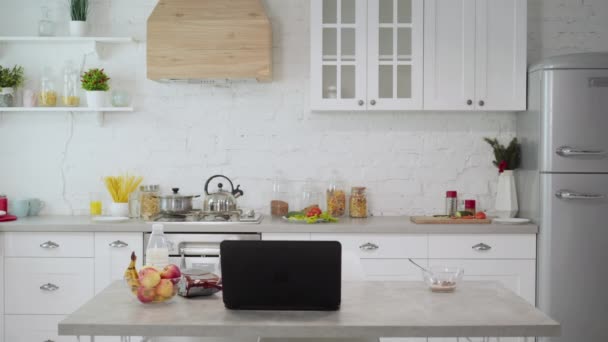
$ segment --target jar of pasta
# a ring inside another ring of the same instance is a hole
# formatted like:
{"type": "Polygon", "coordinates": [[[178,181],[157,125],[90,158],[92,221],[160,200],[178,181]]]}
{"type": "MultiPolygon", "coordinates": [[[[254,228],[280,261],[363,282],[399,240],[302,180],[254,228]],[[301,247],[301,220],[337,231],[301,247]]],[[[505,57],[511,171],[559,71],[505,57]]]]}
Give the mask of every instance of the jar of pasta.
{"type": "Polygon", "coordinates": [[[345,189],[343,184],[336,179],[333,179],[329,184],[326,191],[326,196],[327,212],[331,215],[335,217],[341,217],[345,215],[346,209],[346,194],[345,189]]]}
{"type": "Polygon", "coordinates": [[[53,79],[52,69],[48,67],[44,69],[42,78],[41,79],[41,85],[38,102],[38,105],[42,107],[55,107],[57,103],[57,93],[53,79]]]}
{"type": "Polygon", "coordinates": [[[160,206],[159,199],[160,189],[159,185],[141,185],[140,188],[140,196],[139,200],[140,208],[140,215],[142,219],[148,221],[152,219],[159,214],[160,210],[160,206]]]}
{"type": "Polygon", "coordinates": [[[353,187],[351,190],[350,204],[349,208],[350,212],[350,217],[355,218],[366,218],[368,215],[367,201],[366,188],[364,187],[353,187]]]}
{"type": "Polygon", "coordinates": [[[63,83],[63,91],[62,102],[63,106],[70,107],[78,107],[80,103],[80,98],[78,94],[80,86],[79,77],[78,71],[74,67],[72,61],[67,61],[64,68],[63,83]]]}

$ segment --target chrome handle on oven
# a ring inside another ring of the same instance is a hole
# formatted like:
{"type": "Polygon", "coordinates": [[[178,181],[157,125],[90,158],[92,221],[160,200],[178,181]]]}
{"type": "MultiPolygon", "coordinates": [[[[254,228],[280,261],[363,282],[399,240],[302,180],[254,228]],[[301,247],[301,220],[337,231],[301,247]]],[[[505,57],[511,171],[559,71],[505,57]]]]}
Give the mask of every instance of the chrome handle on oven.
{"type": "Polygon", "coordinates": [[[367,251],[371,251],[379,249],[379,246],[373,243],[369,242],[368,242],[358,247],[362,250],[367,251]]]}
{"type": "Polygon", "coordinates": [[[581,193],[564,190],[559,190],[561,191],[556,192],[555,196],[560,199],[565,200],[596,200],[603,199],[607,196],[600,194],[581,193]]]}
{"type": "Polygon", "coordinates": [[[50,249],[55,249],[59,247],[59,244],[56,243],[52,241],[48,241],[41,244],[40,245],[41,248],[50,249]]]}
{"type": "Polygon", "coordinates": [[[567,146],[561,146],[556,150],[556,154],[563,157],[586,156],[602,156],[606,155],[606,151],[600,150],[591,150],[579,149],[567,146]]]}
{"type": "Polygon", "coordinates": [[[41,290],[51,292],[56,291],[60,288],[58,286],[51,283],[48,283],[41,286],[40,287],[41,290]]]}
{"type": "Polygon", "coordinates": [[[110,243],[109,246],[113,248],[123,248],[128,247],[128,243],[126,243],[120,240],[116,240],[116,241],[110,243]]]}
{"type": "Polygon", "coordinates": [[[480,243],[473,246],[472,245],[472,249],[473,249],[480,252],[487,251],[491,250],[492,247],[484,243],[480,243]]]}
{"type": "Polygon", "coordinates": [[[186,255],[198,255],[209,256],[207,255],[220,256],[220,250],[221,249],[207,246],[200,246],[198,247],[180,247],[179,251],[181,259],[180,262],[180,268],[183,270],[187,268],[186,261],[186,255]]]}

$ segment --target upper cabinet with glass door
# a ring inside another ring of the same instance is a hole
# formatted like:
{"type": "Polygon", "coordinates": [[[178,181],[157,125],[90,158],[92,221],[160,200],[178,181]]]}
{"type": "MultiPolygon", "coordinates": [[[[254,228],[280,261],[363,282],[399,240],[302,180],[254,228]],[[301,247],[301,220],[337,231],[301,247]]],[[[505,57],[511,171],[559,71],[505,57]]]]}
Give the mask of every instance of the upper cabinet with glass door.
{"type": "Polygon", "coordinates": [[[366,24],[366,0],[311,0],[311,106],[313,110],[364,110],[366,102],[366,24]]]}
{"type": "Polygon", "coordinates": [[[422,108],[422,58],[423,48],[422,25],[423,11],[422,0],[311,0],[311,106],[313,110],[409,110],[422,108]]]}

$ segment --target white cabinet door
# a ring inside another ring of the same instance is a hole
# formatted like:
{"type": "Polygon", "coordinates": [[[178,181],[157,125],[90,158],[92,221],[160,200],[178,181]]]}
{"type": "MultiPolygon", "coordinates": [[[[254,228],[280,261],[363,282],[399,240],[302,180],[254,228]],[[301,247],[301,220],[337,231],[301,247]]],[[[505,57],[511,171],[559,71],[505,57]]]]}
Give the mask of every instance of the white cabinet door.
{"type": "Polygon", "coordinates": [[[367,43],[367,69],[368,75],[367,84],[368,110],[411,110],[422,109],[423,67],[423,19],[424,13],[422,0],[368,0],[367,23],[368,34],[367,43]]]}
{"type": "Polygon", "coordinates": [[[475,97],[475,105],[477,110],[526,110],[527,26],[527,5],[526,0],[484,0],[477,1],[476,32],[476,51],[475,62],[476,66],[475,97]]]}
{"type": "Polygon", "coordinates": [[[95,233],[95,294],[97,294],[115,280],[122,280],[125,270],[129,266],[131,252],[135,252],[137,257],[137,268],[141,267],[143,256],[143,233],[95,233]]]}
{"type": "Polygon", "coordinates": [[[424,110],[470,110],[474,109],[475,89],[475,0],[425,0],[424,6],[424,110]]]}
{"type": "MultiPolygon", "coordinates": [[[[58,315],[7,315],[5,318],[7,328],[6,331],[6,340],[12,342],[72,342],[77,342],[78,338],[74,336],[58,336],[58,323],[63,320],[66,316],[58,315]]],[[[87,341],[86,337],[83,341],[87,341]]]]}
{"type": "Polygon", "coordinates": [[[366,0],[311,0],[311,62],[310,98],[312,110],[366,110],[366,105],[366,20],[366,0]]]}

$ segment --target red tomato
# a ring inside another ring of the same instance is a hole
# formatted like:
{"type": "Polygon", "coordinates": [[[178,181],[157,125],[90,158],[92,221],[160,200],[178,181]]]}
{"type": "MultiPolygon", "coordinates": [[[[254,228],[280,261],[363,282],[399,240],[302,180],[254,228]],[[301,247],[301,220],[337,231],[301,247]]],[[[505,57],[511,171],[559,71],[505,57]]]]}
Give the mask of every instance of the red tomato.
{"type": "Polygon", "coordinates": [[[475,218],[478,219],[486,219],[487,217],[485,213],[483,212],[478,212],[475,214],[475,218]]]}
{"type": "Polygon", "coordinates": [[[313,207],[307,212],[306,216],[309,217],[318,216],[322,214],[322,213],[321,209],[317,207],[313,207]]]}

